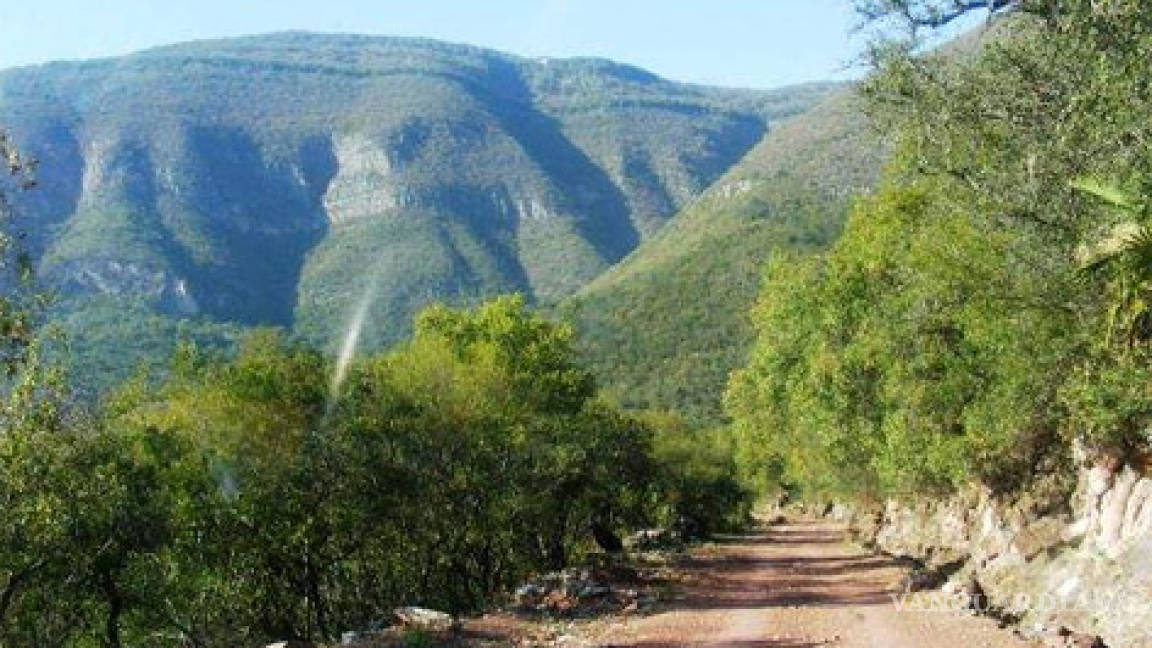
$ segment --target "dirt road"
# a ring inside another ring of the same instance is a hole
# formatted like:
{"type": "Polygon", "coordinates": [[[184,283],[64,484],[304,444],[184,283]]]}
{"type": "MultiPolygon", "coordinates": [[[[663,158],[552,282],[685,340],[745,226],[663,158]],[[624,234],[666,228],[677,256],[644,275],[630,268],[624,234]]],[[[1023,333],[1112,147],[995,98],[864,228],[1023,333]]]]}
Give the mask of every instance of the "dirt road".
{"type": "Polygon", "coordinates": [[[889,558],[872,555],[846,543],[841,527],[822,522],[801,522],[768,527],[759,534],[729,538],[724,542],[697,553],[686,569],[686,578],[665,610],[647,617],[634,618],[595,639],[594,646],[626,648],[659,648],[679,646],[705,646],[721,648],[796,648],[817,646],[895,648],[993,647],[1000,648],[1033,646],[987,619],[957,613],[900,610],[890,595],[898,592],[903,570],[889,558]]]}

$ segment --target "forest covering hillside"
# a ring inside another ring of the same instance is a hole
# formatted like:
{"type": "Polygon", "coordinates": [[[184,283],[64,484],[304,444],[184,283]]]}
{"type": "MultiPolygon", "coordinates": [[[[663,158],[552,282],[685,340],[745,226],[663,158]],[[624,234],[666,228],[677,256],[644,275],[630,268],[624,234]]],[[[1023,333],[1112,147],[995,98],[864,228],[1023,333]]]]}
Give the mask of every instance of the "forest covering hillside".
{"type": "Polygon", "coordinates": [[[837,238],[853,198],[872,189],[887,151],[880,134],[868,124],[854,90],[842,90],[809,111],[780,124],[702,196],[688,205],[658,234],[560,306],[560,312],[574,324],[586,356],[610,395],[629,406],[674,409],[703,420],[715,420],[721,415],[720,399],[730,371],[741,364],[754,336],[746,314],[757,296],[764,263],[778,253],[821,251],[837,238]]]}
{"type": "Polygon", "coordinates": [[[175,341],[160,332],[192,326],[205,345],[228,345],[237,326],[283,326],[322,346],[332,346],[363,299],[369,306],[362,343],[370,349],[405,338],[415,311],[432,300],[471,303],[495,294],[520,292],[533,301],[554,301],[577,290],[662,228],[665,222],[754,146],[771,124],[805,110],[832,90],[826,83],[766,92],[712,88],[670,82],[639,69],[599,59],[529,59],[429,40],[288,33],[162,47],[121,58],[20,68],[0,73],[0,119],[27,156],[40,160],[41,187],[21,200],[18,212],[42,282],[60,295],[60,320],[71,334],[81,375],[120,376],[175,341]],[[164,324],[139,328],[141,318],[164,324]],[[137,352],[140,334],[152,338],[137,352]],[[170,322],[169,316],[204,324],[170,322]]]}
{"type": "Polygon", "coordinates": [[[481,609],[529,573],[564,567],[633,530],[657,525],[690,539],[746,523],[752,494],[739,483],[728,436],[696,428],[674,413],[628,411],[605,399],[569,328],[532,312],[532,305],[563,299],[648,239],[783,119],[801,113],[836,88],[825,83],[764,93],[674,84],[637,69],[594,59],[535,61],[431,41],[285,34],[168,47],[120,58],[0,72],[0,122],[0,154],[13,173],[0,179],[1,362],[8,377],[0,410],[0,644],[17,646],[256,645],[282,638],[333,640],[341,629],[369,627],[396,604],[415,603],[460,612],[481,609]],[[97,399],[75,397],[96,386],[107,390],[97,399]]]}

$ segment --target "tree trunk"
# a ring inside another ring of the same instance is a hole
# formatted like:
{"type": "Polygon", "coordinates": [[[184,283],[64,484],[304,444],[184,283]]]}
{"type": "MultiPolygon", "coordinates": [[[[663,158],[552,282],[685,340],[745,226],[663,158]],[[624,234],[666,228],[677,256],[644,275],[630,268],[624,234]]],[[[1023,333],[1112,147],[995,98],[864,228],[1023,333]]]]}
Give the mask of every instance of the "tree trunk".
{"type": "Polygon", "coordinates": [[[568,519],[568,515],[562,513],[556,521],[549,538],[548,545],[548,564],[550,569],[555,570],[559,570],[567,567],[567,554],[565,544],[565,537],[567,533],[568,519]]]}
{"type": "Polygon", "coordinates": [[[106,635],[106,642],[109,648],[122,648],[119,623],[123,608],[123,600],[115,581],[112,575],[107,573],[101,576],[101,586],[108,608],[105,631],[106,635]]]}
{"type": "Polygon", "coordinates": [[[11,576],[0,595],[0,626],[2,626],[7,615],[8,610],[16,594],[26,580],[30,578],[33,574],[45,565],[45,560],[40,560],[18,572],[11,576]]]}

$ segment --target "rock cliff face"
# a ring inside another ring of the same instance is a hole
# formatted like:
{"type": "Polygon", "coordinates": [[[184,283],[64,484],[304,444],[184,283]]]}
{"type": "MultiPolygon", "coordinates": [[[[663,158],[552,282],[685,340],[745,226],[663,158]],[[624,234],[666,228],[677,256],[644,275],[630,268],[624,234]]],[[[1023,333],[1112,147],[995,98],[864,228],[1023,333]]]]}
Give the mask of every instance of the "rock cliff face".
{"type": "Polygon", "coordinates": [[[168,46],[116,59],[54,64],[0,72],[0,121],[28,155],[39,159],[41,187],[16,205],[42,276],[73,312],[91,298],[117,297],[162,313],[244,324],[290,326],[321,343],[339,336],[355,304],[368,297],[372,303],[365,343],[377,346],[405,336],[414,310],[431,300],[465,301],[512,290],[546,302],[572,293],[635,248],[753,147],[775,121],[802,112],[834,88],[827,84],[772,91],[729,90],[675,83],[629,66],[594,59],[532,60],[481,49],[424,40],[290,33],[168,46]]]}
{"type": "Polygon", "coordinates": [[[949,499],[911,504],[889,500],[880,511],[865,512],[836,506],[832,514],[851,521],[856,530],[886,552],[919,559],[935,567],[946,566],[951,578],[942,590],[946,593],[965,593],[975,582],[999,613],[1019,621],[1022,631],[1055,638],[1063,628],[1102,637],[1108,647],[1152,647],[1152,478],[1131,467],[1109,459],[1082,460],[1077,487],[1067,506],[1049,511],[1026,498],[1009,504],[982,490],[973,490],[949,499]]]}

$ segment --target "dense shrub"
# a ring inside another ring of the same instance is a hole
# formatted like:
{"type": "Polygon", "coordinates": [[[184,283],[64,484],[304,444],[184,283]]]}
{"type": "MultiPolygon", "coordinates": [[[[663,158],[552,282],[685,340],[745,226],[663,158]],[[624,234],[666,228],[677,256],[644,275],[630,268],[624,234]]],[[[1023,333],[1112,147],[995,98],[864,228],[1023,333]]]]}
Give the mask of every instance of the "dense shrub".
{"type": "MultiPolygon", "coordinates": [[[[1148,122],[1152,18],[1141,2],[1122,0],[1105,4],[1074,0],[1058,3],[1018,2],[991,30],[941,54],[919,55],[897,46],[877,48],[879,71],[862,87],[873,113],[897,142],[897,153],[877,194],[858,202],[840,241],[827,254],[769,264],[759,303],[753,313],[759,339],[746,367],[732,376],[727,397],[744,470],[766,487],[782,480],[810,491],[870,496],[947,491],[974,480],[1001,490],[1019,489],[1044,472],[1069,472],[1072,442],[1079,440],[1097,452],[1139,452],[1152,419],[1148,390],[1148,259],[1152,257],[1146,202],[1152,169],[1148,122]]],[[[871,3],[889,12],[903,6],[930,9],[932,2],[871,3]]]]}
{"type": "Polygon", "coordinates": [[[366,627],[397,604],[421,604],[458,612],[478,608],[531,571],[563,567],[593,547],[592,527],[617,534],[640,526],[689,518],[702,532],[737,518],[746,501],[729,480],[720,453],[691,455],[652,446],[655,427],[598,401],[589,373],[574,363],[569,332],[530,313],[520,298],[503,298],[469,312],[433,307],[420,315],[413,340],[389,352],[353,359],[338,382],[330,358],[268,330],[248,336],[234,359],[225,361],[186,345],[159,386],[144,376],[125,386],[94,418],[61,420],[55,430],[37,426],[0,435],[1,488],[7,523],[0,538],[0,641],[7,645],[88,645],[99,637],[106,645],[237,645],[277,638],[333,638],[345,629],[366,627]]]}

